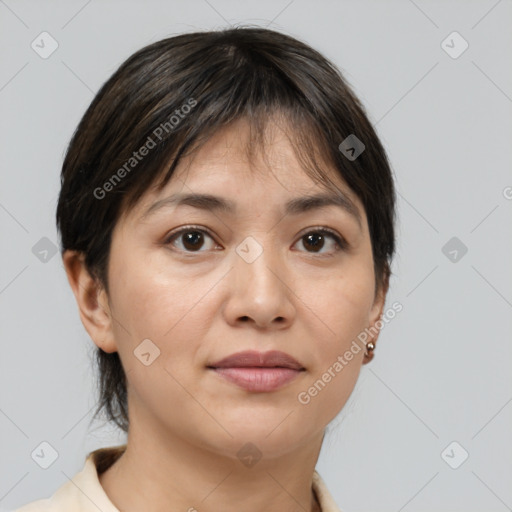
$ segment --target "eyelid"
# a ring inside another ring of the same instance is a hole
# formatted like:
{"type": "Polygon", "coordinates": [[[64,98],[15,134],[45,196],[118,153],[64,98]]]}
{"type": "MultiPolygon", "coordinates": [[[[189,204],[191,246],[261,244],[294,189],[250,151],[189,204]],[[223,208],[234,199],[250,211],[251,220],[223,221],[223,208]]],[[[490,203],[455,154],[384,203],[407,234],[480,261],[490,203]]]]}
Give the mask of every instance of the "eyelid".
{"type": "Polygon", "coordinates": [[[178,228],[165,236],[163,242],[165,244],[170,244],[172,238],[176,237],[176,236],[189,231],[197,231],[205,233],[213,239],[215,240],[214,235],[206,228],[202,226],[196,225],[186,225],[178,228]]]}

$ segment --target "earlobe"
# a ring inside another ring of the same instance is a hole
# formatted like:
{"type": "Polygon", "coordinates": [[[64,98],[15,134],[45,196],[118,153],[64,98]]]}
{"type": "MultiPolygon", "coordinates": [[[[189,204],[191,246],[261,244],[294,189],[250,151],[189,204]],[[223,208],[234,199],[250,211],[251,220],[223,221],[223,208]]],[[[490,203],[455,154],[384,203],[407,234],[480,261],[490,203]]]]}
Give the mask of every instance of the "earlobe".
{"type": "Polygon", "coordinates": [[[95,344],[104,351],[109,353],[117,351],[113,330],[113,323],[106,292],[98,279],[92,276],[86,267],[83,254],[76,251],[68,251],[64,252],[62,257],[68,280],[76,300],[79,310],[80,317],[84,327],[95,344]]]}
{"type": "Polygon", "coordinates": [[[376,345],[382,325],[382,320],[381,320],[383,312],[389,284],[389,280],[386,276],[375,298],[370,314],[370,325],[368,329],[370,332],[375,333],[366,341],[367,349],[364,357],[363,364],[369,363],[373,357],[373,351],[376,345]]]}

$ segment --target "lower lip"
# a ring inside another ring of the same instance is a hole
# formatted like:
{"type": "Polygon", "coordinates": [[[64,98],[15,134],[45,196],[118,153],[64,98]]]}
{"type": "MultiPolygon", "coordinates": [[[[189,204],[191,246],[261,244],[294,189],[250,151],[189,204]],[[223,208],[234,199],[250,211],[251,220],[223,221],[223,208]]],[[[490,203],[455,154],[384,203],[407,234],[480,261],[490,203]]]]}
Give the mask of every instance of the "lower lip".
{"type": "Polygon", "coordinates": [[[231,367],[229,368],[213,368],[215,372],[227,380],[249,391],[262,392],[267,392],[276,390],[288,383],[298,376],[302,372],[294,369],[277,367],[272,368],[244,367],[231,367]]]}

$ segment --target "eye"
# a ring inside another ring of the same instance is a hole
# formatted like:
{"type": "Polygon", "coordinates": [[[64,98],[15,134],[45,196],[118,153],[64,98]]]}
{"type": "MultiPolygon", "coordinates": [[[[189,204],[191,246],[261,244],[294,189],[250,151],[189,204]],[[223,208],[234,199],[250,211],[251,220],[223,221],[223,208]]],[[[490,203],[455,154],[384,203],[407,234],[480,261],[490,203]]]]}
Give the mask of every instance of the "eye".
{"type": "Polygon", "coordinates": [[[319,253],[326,245],[326,240],[331,239],[331,247],[335,247],[333,251],[328,251],[332,254],[324,254],[327,256],[334,256],[333,252],[335,253],[339,251],[347,248],[347,244],[345,240],[334,232],[326,228],[320,228],[318,229],[312,230],[303,235],[297,243],[302,242],[302,246],[312,249],[310,252],[315,253],[319,253]]]}
{"type": "Polygon", "coordinates": [[[205,250],[211,250],[215,244],[212,238],[205,230],[192,226],[188,226],[177,231],[168,236],[165,241],[165,244],[170,244],[176,247],[176,241],[180,243],[177,249],[188,252],[205,252],[200,250],[205,244],[205,239],[210,239],[213,243],[205,250]]]}
{"type": "MultiPolygon", "coordinates": [[[[172,233],[165,239],[164,243],[172,245],[181,251],[188,252],[204,252],[216,248],[215,242],[211,236],[205,230],[195,226],[187,226],[172,233]],[[210,244],[207,243],[209,238],[210,244]],[[205,250],[201,251],[205,246],[205,250]]],[[[339,251],[346,249],[348,245],[345,240],[334,232],[326,228],[320,228],[311,230],[302,236],[297,243],[302,242],[303,247],[307,248],[309,253],[318,253],[327,256],[332,256],[339,251]],[[320,252],[325,246],[329,247],[328,243],[325,242],[331,240],[330,245],[333,249],[325,254],[320,252]]]]}

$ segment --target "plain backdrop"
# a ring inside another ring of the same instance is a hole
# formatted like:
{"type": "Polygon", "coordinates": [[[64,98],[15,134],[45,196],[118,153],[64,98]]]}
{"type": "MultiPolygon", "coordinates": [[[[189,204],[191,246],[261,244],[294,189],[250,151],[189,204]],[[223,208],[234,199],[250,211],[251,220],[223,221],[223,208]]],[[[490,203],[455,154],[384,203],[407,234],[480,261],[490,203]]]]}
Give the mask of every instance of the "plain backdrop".
{"type": "Polygon", "coordinates": [[[51,494],[82,468],[88,450],[124,442],[124,436],[101,421],[89,424],[96,400],[95,379],[91,364],[93,344],[84,330],[56,248],[58,241],[54,218],[63,155],[73,131],[98,89],[130,54],[151,42],[184,32],[247,24],[269,27],[302,39],[323,53],[340,68],[365,105],[388,152],[396,176],[398,196],[398,247],[387,305],[399,301],[404,308],[382,331],[373,363],[364,367],[354,392],[344,410],[329,427],[317,467],[342,511],[497,511],[512,510],[512,478],[512,264],[512,68],[512,4],[510,0],[451,1],[401,0],[385,1],[227,0],[153,1],[0,1],[0,130],[1,150],[0,224],[1,228],[0,275],[1,354],[0,359],[0,506],[3,511],[51,494]],[[44,441],[53,446],[59,457],[47,470],[40,467],[30,456],[44,441]]]}

